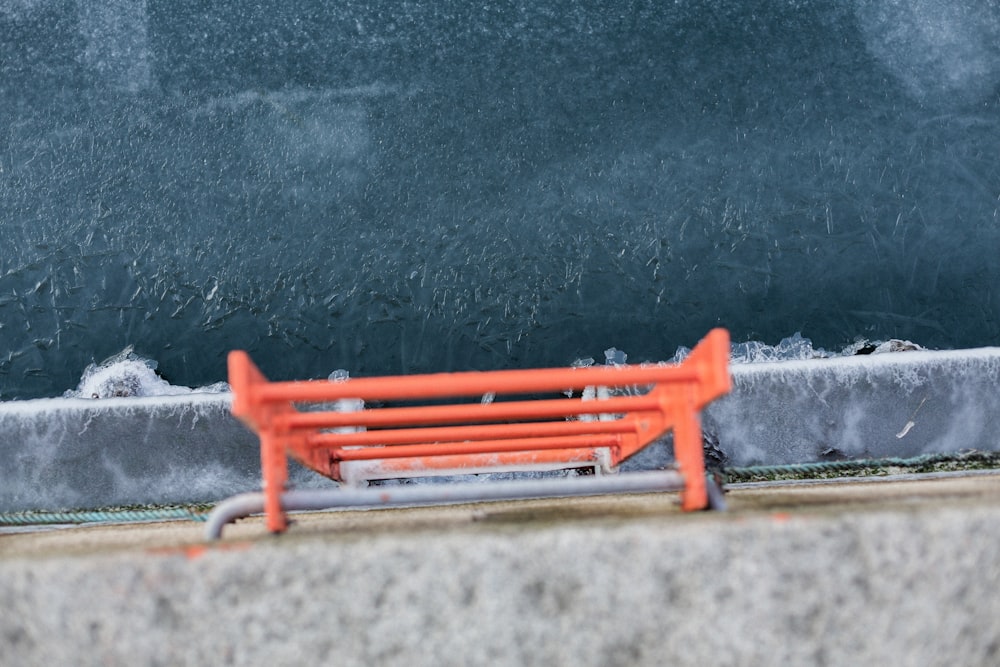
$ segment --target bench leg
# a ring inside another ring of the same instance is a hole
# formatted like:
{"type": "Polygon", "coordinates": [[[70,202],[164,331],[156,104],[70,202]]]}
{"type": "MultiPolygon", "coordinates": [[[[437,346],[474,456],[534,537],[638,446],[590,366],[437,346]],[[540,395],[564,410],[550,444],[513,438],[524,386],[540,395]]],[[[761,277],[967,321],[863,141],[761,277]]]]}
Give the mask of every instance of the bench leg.
{"type": "Polygon", "coordinates": [[[693,410],[679,411],[674,422],[674,454],[685,480],[685,488],[682,494],[682,507],[685,511],[702,510],[708,507],[708,497],[706,485],[701,425],[697,412],[693,410]]]}
{"type": "Polygon", "coordinates": [[[270,433],[261,433],[261,457],[263,480],[264,508],[268,530],[273,533],[280,533],[285,531],[288,525],[287,518],[281,506],[281,496],[285,489],[288,476],[287,458],[282,443],[270,433]]]}

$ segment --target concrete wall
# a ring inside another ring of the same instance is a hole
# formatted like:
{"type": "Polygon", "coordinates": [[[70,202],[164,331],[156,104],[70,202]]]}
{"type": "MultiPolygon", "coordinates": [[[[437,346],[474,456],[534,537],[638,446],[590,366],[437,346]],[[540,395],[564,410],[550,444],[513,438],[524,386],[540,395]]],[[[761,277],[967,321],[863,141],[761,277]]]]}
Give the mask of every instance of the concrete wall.
{"type": "MultiPolygon", "coordinates": [[[[708,407],[703,421],[733,465],[792,463],[846,457],[911,456],[971,448],[1000,450],[1000,348],[946,352],[912,352],[848,358],[733,366],[733,392],[708,407]]],[[[191,394],[180,396],[100,400],[56,399],[0,403],[0,511],[214,500],[259,488],[259,450],[256,437],[230,416],[228,394],[191,394]]],[[[644,470],[669,463],[672,458],[667,446],[654,446],[624,467],[644,470]]],[[[292,479],[298,487],[330,485],[329,481],[295,466],[292,479]]]]}
{"type": "Polygon", "coordinates": [[[1000,660],[1000,510],[994,502],[957,506],[832,512],[735,514],[520,522],[515,519],[427,525],[418,521],[388,533],[369,528],[311,533],[300,528],[281,538],[259,537],[255,542],[228,541],[210,549],[140,549],[67,555],[3,557],[0,537],[0,665],[221,665],[225,664],[450,665],[996,665],[1000,660]]]}

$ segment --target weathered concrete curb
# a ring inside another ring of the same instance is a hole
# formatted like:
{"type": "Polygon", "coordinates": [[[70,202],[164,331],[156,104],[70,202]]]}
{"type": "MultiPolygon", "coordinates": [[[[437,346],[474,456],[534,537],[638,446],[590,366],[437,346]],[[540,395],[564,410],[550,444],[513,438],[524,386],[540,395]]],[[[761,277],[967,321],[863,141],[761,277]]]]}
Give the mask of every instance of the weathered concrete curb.
{"type": "MultiPolygon", "coordinates": [[[[734,391],[706,408],[703,423],[733,465],[774,465],[840,458],[908,457],[931,452],[952,452],[961,449],[1000,451],[1000,348],[937,352],[917,352],[732,366],[734,391]]],[[[100,400],[48,399],[0,403],[0,452],[7,464],[0,468],[0,511],[88,508],[136,504],[202,502],[260,488],[259,446],[256,437],[229,414],[230,394],[193,394],[178,396],[100,400]]],[[[622,466],[631,470],[655,469],[673,460],[667,445],[657,443],[622,466]]],[[[293,464],[292,477],[297,488],[332,486],[330,481],[293,464]]]]}
{"type": "Polygon", "coordinates": [[[932,505],[850,513],[711,515],[519,524],[487,521],[386,533],[302,534],[245,543],[229,542],[208,551],[140,551],[38,558],[0,557],[0,665],[272,664],[405,665],[858,665],[996,665],[1000,654],[1000,506],[979,504],[947,507],[932,505]]]}
{"type": "Polygon", "coordinates": [[[965,448],[995,451],[1000,447],[1000,348],[984,348],[972,350],[918,351],[827,359],[732,365],[734,392],[710,404],[705,411],[704,427],[714,434],[733,465],[774,465],[826,460],[830,456],[852,458],[910,457],[928,453],[950,452],[965,448]]]}

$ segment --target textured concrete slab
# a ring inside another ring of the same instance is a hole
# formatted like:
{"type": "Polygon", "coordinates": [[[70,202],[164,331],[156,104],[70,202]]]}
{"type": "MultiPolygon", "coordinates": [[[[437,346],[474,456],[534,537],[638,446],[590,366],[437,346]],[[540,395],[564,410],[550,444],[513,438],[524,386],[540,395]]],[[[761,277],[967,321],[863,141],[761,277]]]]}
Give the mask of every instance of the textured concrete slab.
{"type": "Polygon", "coordinates": [[[259,519],[239,523],[217,547],[198,542],[199,525],[178,523],[80,529],[0,536],[0,664],[220,664],[467,665],[858,664],[991,665],[1000,660],[1000,475],[909,481],[740,488],[729,493],[731,513],[682,515],[669,494],[302,515],[290,534],[277,538],[265,535],[259,519]]]}
{"type": "MultiPolygon", "coordinates": [[[[255,436],[229,414],[230,393],[133,398],[91,399],[46,399],[0,403],[0,455],[5,463],[0,469],[0,511],[87,508],[149,503],[175,503],[213,500],[260,487],[259,445],[255,436]]],[[[296,466],[292,470],[297,485],[333,486],[331,482],[296,466]]]]}
{"type": "Polygon", "coordinates": [[[991,451],[1000,450],[1000,347],[971,350],[916,351],[815,360],[733,365],[734,390],[706,408],[704,423],[734,465],[771,465],[843,458],[909,457],[927,453],[949,452],[969,448],[991,451]]]}

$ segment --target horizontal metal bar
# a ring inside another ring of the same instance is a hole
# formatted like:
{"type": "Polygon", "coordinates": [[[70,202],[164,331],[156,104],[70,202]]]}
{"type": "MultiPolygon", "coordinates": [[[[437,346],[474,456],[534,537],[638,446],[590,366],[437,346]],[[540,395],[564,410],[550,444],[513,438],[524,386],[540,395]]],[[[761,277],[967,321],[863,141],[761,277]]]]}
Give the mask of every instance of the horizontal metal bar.
{"type": "Polygon", "coordinates": [[[645,366],[608,366],[585,368],[562,368],[519,370],[478,371],[430,374],[415,376],[397,376],[349,379],[342,382],[331,382],[326,380],[271,382],[254,387],[257,399],[262,402],[303,402],[330,401],[348,398],[360,398],[366,400],[400,400],[438,398],[479,395],[493,393],[506,395],[582,389],[588,386],[602,386],[649,385],[663,382],[694,383],[699,381],[698,368],[681,365],[645,366]]]}
{"type": "Polygon", "coordinates": [[[612,461],[608,448],[579,448],[548,451],[514,452],[504,454],[501,459],[496,453],[389,459],[371,459],[363,461],[341,462],[339,469],[339,479],[345,483],[351,484],[361,481],[407,477],[418,477],[493,472],[517,472],[563,470],[573,468],[594,466],[605,472],[610,472],[612,461]]]}
{"type": "Polygon", "coordinates": [[[347,412],[326,411],[308,412],[291,412],[272,416],[273,427],[280,430],[301,430],[357,426],[372,427],[418,426],[427,424],[493,422],[556,418],[579,415],[616,414],[643,411],[656,411],[661,409],[660,397],[652,394],[583,401],[573,398],[500,402],[485,404],[434,405],[415,407],[390,407],[347,412]]]}
{"type": "Polygon", "coordinates": [[[493,440],[515,438],[564,436],[635,432],[641,429],[641,421],[630,414],[629,418],[601,421],[556,421],[517,423],[481,424],[461,426],[425,427],[363,431],[347,433],[317,433],[309,436],[307,442],[312,447],[390,446],[435,442],[439,443],[485,439],[493,440]]]}
{"type": "Polygon", "coordinates": [[[457,442],[427,443],[381,447],[365,447],[356,449],[338,448],[330,451],[331,461],[346,461],[365,460],[375,458],[411,458],[469,454],[479,454],[496,453],[500,461],[504,453],[540,450],[557,450],[586,447],[594,448],[620,446],[622,437],[618,434],[603,434],[601,435],[585,435],[530,438],[516,438],[497,440],[481,440],[457,442]]]}
{"type": "MultiPolygon", "coordinates": [[[[281,506],[284,511],[330,510],[340,508],[367,508],[483,502],[518,499],[604,495],[618,493],[644,493],[681,490],[684,486],[684,476],[675,471],[653,471],[586,477],[532,479],[482,483],[408,485],[359,489],[342,488],[327,490],[289,491],[281,494],[281,506]]],[[[260,493],[249,493],[232,497],[218,504],[209,515],[206,525],[206,539],[211,540],[220,538],[225,525],[241,518],[264,512],[264,495],[260,493]]]]}

